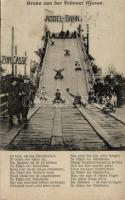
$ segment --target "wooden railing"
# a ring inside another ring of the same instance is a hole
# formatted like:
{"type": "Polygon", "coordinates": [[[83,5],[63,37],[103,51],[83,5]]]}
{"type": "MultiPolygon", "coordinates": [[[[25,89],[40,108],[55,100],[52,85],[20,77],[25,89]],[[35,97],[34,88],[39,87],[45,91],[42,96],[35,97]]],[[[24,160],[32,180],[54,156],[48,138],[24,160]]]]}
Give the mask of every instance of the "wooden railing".
{"type": "Polygon", "coordinates": [[[8,93],[4,93],[6,94],[1,94],[0,97],[0,117],[3,116],[5,116],[7,114],[8,110],[8,93]]]}
{"type": "Polygon", "coordinates": [[[86,52],[86,50],[84,44],[84,43],[81,37],[79,37],[79,41],[81,48],[83,51],[83,53],[85,61],[87,68],[88,73],[92,82],[92,86],[93,85],[95,81],[94,72],[93,74],[91,63],[89,58],[86,52]]]}
{"type": "Polygon", "coordinates": [[[94,82],[94,75],[92,71],[91,63],[86,52],[85,47],[83,43],[81,38],[77,37],[77,43],[79,51],[79,56],[80,54],[81,61],[84,67],[85,71],[84,74],[85,72],[86,85],[88,93],[90,89],[92,86],[93,88],[94,82]]]}

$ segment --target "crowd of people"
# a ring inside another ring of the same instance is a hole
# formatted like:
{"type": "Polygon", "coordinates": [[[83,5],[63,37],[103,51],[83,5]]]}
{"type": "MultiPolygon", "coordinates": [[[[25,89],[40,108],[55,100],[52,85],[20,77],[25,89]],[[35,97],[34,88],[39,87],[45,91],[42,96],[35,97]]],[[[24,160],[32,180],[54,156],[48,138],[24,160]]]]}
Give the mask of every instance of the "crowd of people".
{"type": "Polygon", "coordinates": [[[31,107],[34,105],[34,101],[36,92],[36,82],[34,82],[28,77],[20,75],[18,77],[14,77],[10,75],[9,74],[4,83],[4,92],[7,93],[8,93],[8,109],[9,119],[9,123],[12,127],[14,125],[13,120],[14,115],[16,115],[19,124],[28,122],[27,121],[27,117],[30,105],[31,107]]]}
{"type": "Polygon", "coordinates": [[[75,38],[80,35],[78,33],[77,31],[70,32],[69,30],[66,31],[61,31],[58,33],[50,33],[48,30],[48,36],[51,38],[64,38],[62,39],[68,38],[66,39],[71,38],[75,38]]]}
{"type": "Polygon", "coordinates": [[[96,81],[93,87],[93,88],[90,89],[88,96],[89,96],[88,101],[89,103],[94,102],[100,103],[101,104],[105,104],[105,105],[110,103],[114,107],[118,107],[122,104],[121,99],[122,95],[122,91],[120,87],[120,84],[116,82],[116,83],[113,88],[108,82],[108,81],[103,82],[105,81],[98,80],[100,81],[96,81]]]}
{"type": "MultiPolygon", "coordinates": [[[[16,115],[19,124],[28,122],[27,121],[27,117],[29,110],[29,108],[33,106],[34,105],[34,101],[37,90],[37,82],[33,81],[28,77],[20,75],[18,77],[14,77],[10,75],[9,74],[5,81],[4,79],[4,84],[2,83],[4,87],[4,93],[8,93],[8,105],[9,123],[12,127],[14,125],[13,120],[14,115],[16,115]]],[[[100,80],[95,82],[94,86],[90,90],[88,94],[88,103],[90,103],[94,102],[106,105],[112,105],[112,108],[121,106],[120,98],[121,100],[121,91],[120,86],[117,82],[114,87],[111,87],[111,86],[107,81],[103,82],[100,80]]],[[[69,89],[66,89],[69,95],[73,97],[74,99],[73,105],[74,107],[78,104],[81,106],[86,106],[86,104],[82,103],[81,97],[79,93],[75,95],[70,92],[69,89]]],[[[54,103],[58,102],[65,103],[65,100],[62,99],[59,89],[58,88],[55,94],[55,98],[52,103],[54,103]]],[[[39,98],[42,100],[47,100],[47,93],[45,87],[44,87],[40,90],[39,98]]]]}

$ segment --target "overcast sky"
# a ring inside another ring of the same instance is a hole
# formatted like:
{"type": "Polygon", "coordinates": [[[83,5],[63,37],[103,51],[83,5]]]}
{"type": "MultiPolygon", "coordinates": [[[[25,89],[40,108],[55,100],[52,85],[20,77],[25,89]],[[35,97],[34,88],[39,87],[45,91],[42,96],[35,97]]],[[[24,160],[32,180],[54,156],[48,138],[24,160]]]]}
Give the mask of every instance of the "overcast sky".
{"type": "MultiPolygon", "coordinates": [[[[43,34],[43,24],[45,12],[44,12],[46,8],[50,10],[54,11],[54,14],[66,14],[70,15],[74,14],[78,14],[78,15],[82,13],[83,17],[83,25],[88,21],[90,26],[90,53],[95,59],[98,66],[102,67],[104,73],[107,71],[107,67],[112,65],[116,68],[118,72],[125,73],[125,19],[125,11],[124,13],[125,5],[125,0],[103,0],[103,6],[93,6],[88,8],[86,5],[80,6],[27,6],[26,4],[27,0],[2,0],[2,55],[11,55],[11,29],[13,25],[15,28],[15,43],[18,47],[18,55],[23,56],[26,49],[28,56],[28,62],[32,59],[38,60],[38,59],[34,52],[37,48],[41,47],[42,43],[41,38],[43,34]]],[[[61,24],[58,23],[52,27],[57,30],[61,28],[61,24]]],[[[69,24],[65,24],[65,29],[68,27],[73,28],[69,24]]],[[[20,72],[23,70],[23,66],[19,66],[20,72]]],[[[39,2],[43,2],[42,0],[39,2]]],[[[28,66],[29,69],[29,63],[28,66]]]]}

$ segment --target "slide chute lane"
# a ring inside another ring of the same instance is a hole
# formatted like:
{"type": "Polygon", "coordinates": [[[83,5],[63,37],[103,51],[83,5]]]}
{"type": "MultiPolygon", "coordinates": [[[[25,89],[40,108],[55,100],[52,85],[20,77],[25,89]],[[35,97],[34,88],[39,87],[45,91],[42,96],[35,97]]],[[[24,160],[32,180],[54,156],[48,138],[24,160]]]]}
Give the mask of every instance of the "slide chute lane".
{"type": "Polygon", "coordinates": [[[65,78],[64,76],[64,82],[62,83],[62,87],[64,88],[60,88],[64,91],[63,96],[64,94],[67,100],[69,98],[66,91],[66,88],[70,88],[72,90],[73,87],[74,89],[73,83],[74,85],[74,80],[72,80],[73,78],[73,71],[72,66],[73,60],[71,59],[74,59],[70,56],[64,56],[64,52],[65,54],[64,50],[67,49],[69,49],[71,54],[72,54],[72,39],[67,40],[69,39],[65,40],[63,40],[63,55],[62,59],[63,58],[64,74],[65,78]]]}
{"type": "Polygon", "coordinates": [[[78,91],[79,93],[79,84],[78,86],[79,78],[79,72],[77,72],[79,71],[75,72],[75,62],[73,61],[79,61],[78,58],[78,54],[77,49],[75,45],[75,38],[72,42],[72,46],[73,52],[71,53],[73,53],[72,57],[73,63],[72,69],[73,67],[73,75],[74,89],[73,93],[76,94],[78,91]]]}
{"type": "Polygon", "coordinates": [[[50,43],[50,42],[49,40],[48,47],[47,55],[47,60],[45,64],[43,79],[43,86],[47,87],[46,88],[46,90],[49,96],[52,98],[54,95],[56,87],[56,83],[54,78],[55,74],[55,73],[53,69],[57,64],[57,59],[58,59],[56,55],[57,54],[57,50],[55,46],[51,46],[50,43]]]}
{"type": "Polygon", "coordinates": [[[41,73],[41,77],[40,86],[39,86],[41,90],[43,88],[41,87],[46,87],[47,90],[47,84],[46,86],[47,80],[47,76],[46,76],[48,63],[49,52],[48,54],[49,50],[49,41],[48,41],[46,54],[45,55],[42,67],[41,73]]]}
{"type": "Polygon", "coordinates": [[[42,73],[44,73],[41,78],[40,84],[45,87],[46,87],[46,90],[49,95],[49,96],[54,97],[57,88],[60,89],[62,95],[65,99],[68,98],[66,90],[66,88],[69,88],[73,94],[76,94],[77,90],[82,96],[87,96],[87,92],[85,78],[84,67],[82,63],[81,64],[81,59],[79,53],[79,51],[76,39],[55,39],[54,42],[55,42],[55,46],[51,46],[50,44],[50,40],[49,39],[48,45],[47,52],[44,59],[42,73]],[[56,73],[53,69],[53,68],[57,69],[61,68],[65,68],[61,75],[65,76],[63,80],[55,80],[54,77],[56,73]],[[75,71],[75,62],[73,62],[77,60],[79,62],[82,68],[82,71],[75,71]],[[69,56],[64,56],[64,51],[65,49],[69,49],[71,55],[69,56]]]}
{"type": "MultiPolygon", "coordinates": [[[[58,45],[59,45],[58,48],[58,58],[57,69],[61,69],[62,67],[61,52],[62,54],[61,50],[62,48],[61,44],[61,40],[59,40],[58,45]]],[[[57,89],[61,90],[59,89],[61,89],[61,85],[60,81],[62,80],[58,79],[56,81],[57,85],[57,89]]]]}
{"type": "Polygon", "coordinates": [[[44,85],[44,81],[43,80],[45,79],[43,79],[45,71],[46,64],[47,60],[47,53],[49,48],[49,44],[47,44],[47,48],[46,51],[42,65],[41,73],[39,86],[39,90],[41,90],[44,85]]]}
{"type": "MultiPolygon", "coordinates": [[[[80,57],[83,68],[84,76],[85,76],[84,79],[86,86],[86,92],[88,92],[92,86],[89,81],[93,79],[92,78],[90,74],[90,72],[87,72],[88,66],[87,62],[86,64],[87,61],[85,61],[87,57],[85,50],[85,47],[81,45],[81,43],[80,39],[77,38],[77,44],[79,53],[79,57],[80,57]],[[84,53],[82,50],[83,47],[84,53]]],[[[92,72],[92,69],[91,70],[92,72]]]]}
{"type": "Polygon", "coordinates": [[[66,80],[66,67],[65,63],[64,54],[65,45],[64,40],[60,40],[60,67],[65,69],[64,70],[62,73],[62,75],[65,77],[63,78],[65,79],[61,80],[60,89],[62,94],[62,98],[66,100],[66,94],[67,96],[66,89],[66,82],[65,84],[66,80]]]}
{"type": "Polygon", "coordinates": [[[63,62],[65,66],[65,74],[64,83],[65,83],[64,87],[66,88],[68,87],[75,95],[77,91],[78,92],[82,95],[82,96],[87,95],[86,85],[85,82],[84,71],[75,71],[75,64],[74,60],[75,62],[77,59],[81,66],[82,67],[81,59],[80,58],[77,43],[76,39],[71,39],[67,40],[64,40],[64,49],[68,48],[70,51],[71,55],[66,57],[64,55],[64,62],[63,62]]]}

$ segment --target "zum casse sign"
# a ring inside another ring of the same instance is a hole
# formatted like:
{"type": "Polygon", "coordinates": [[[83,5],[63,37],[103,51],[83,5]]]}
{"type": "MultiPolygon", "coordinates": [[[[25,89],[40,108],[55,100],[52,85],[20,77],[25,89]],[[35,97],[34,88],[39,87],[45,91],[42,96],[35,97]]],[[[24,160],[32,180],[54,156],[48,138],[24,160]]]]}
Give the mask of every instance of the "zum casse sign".
{"type": "Polygon", "coordinates": [[[27,58],[28,57],[20,57],[14,56],[12,60],[12,57],[8,56],[1,56],[1,64],[13,64],[11,63],[16,64],[26,64],[27,58]]]}

